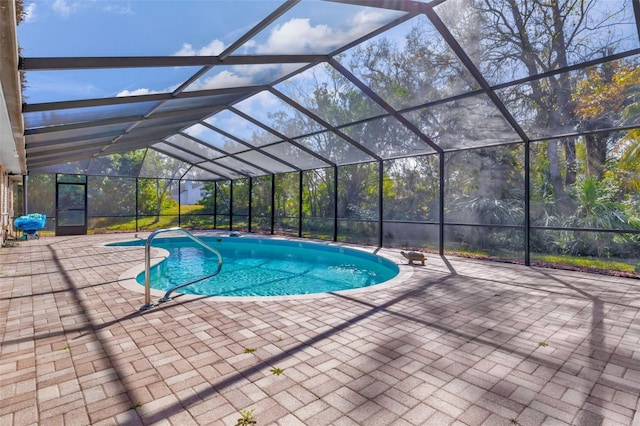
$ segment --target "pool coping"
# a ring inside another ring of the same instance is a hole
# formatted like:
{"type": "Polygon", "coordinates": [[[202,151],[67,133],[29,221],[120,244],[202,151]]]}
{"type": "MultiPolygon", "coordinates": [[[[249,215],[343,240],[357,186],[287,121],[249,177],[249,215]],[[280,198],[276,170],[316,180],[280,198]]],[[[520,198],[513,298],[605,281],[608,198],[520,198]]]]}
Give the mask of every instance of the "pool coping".
{"type": "MultiPolygon", "coordinates": [[[[399,249],[382,248],[371,246],[365,246],[347,243],[277,235],[265,235],[249,233],[240,233],[239,238],[248,237],[258,239],[262,238],[266,239],[313,243],[336,247],[342,247],[361,251],[384,258],[397,266],[399,270],[398,274],[390,280],[361,288],[319,293],[296,295],[264,296],[212,296],[175,292],[176,297],[180,296],[180,300],[201,300],[209,302],[246,302],[304,300],[326,297],[333,294],[346,295],[352,295],[375,290],[381,290],[401,285],[413,276],[413,268],[423,265],[409,265],[401,255],[399,249]]],[[[136,277],[145,270],[144,262],[123,272],[118,278],[118,285],[130,291],[141,294],[145,294],[145,287],[136,281],[136,277]]],[[[150,265],[153,267],[165,260],[169,255],[167,250],[154,246],[150,265]]],[[[230,236],[231,232],[209,231],[193,232],[196,237],[225,236],[230,236]]],[[[162,298],[166,291],[150,288],[151,298],[162,298]]],[[[112,241],[98,246],[110,246],[114,243],[126,242],[139,240],[139,238],[127,239],[120,241],[112,241]]]]}

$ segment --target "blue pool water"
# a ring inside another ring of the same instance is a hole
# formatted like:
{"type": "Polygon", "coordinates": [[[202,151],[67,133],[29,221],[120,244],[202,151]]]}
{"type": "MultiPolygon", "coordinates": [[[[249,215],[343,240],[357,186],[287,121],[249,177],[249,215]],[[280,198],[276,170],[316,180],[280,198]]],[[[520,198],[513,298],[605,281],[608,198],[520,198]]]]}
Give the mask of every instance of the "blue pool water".
{"type": "MultiPolygon", "coordinates": [[[[307,242],[240,237],[199,237],[222,254],[223,264],[221,272],[214,277],[178,290],[182,293],[219,296],[268,296],[322,293],[366,287],[386,281],[396,276],[399,272],[397,265],[381,257],[351,249],[307,242]]],[[[153,246],[169,250],[169,257],[151,270],[150,278],[151,288],[167,290],[175,286],[213,273],[217,266],[217,257],[209,251],[202,248],[187,238],[154,238],[153,246]]],[[[143,240],[111,244],[123,246],[144,245],[143,240]]],[[[144,273],[137,276],[137,282],[144,286],[144,273]]]]}

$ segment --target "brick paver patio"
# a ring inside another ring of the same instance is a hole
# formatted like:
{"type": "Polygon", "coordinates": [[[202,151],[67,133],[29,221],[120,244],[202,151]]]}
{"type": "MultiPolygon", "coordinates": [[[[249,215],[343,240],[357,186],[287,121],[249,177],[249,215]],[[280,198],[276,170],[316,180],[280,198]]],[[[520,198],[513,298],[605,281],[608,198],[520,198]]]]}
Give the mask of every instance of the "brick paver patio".
{"type": "MultiPolygon", "coordinates": [[[[321,297],[275,301],[224,301],[182,296],[142,314],[138,310],[145,300],[142,291],[133,291],[119,284],[119,276],[145,259],[140,247],[102,247],[101,243],[132,238],[133,234],[76,237],[44,237],[0,250],[0,425],[218,424],[235,426],[241,410],[252,409],[257,424],[300,425],[542,425],[640,425],[640,281],[629,279],[431,255],[426,266],[401,266],[406,281],[349,294],[328,294],[321,297]],[[271,369],[283,369],[278,376],[271,369]]],[[[383,254],[402,264],[407,263],[396,251],[382,250],[383,254]]]]}

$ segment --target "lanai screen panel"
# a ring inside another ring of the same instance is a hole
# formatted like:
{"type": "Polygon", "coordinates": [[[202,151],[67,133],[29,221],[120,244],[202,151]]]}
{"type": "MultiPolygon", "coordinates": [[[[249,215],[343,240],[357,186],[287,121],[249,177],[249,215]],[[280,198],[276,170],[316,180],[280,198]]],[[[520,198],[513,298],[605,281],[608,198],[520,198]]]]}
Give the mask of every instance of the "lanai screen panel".
{"type": "Polygon", "coordinates": [[[246,177],[254,176],[258,176],[269,173],[263,169],[246,162],[237,159],[232,157],[222,157],[215,160],[214,163],[225,167],[229,169],[234,170],[240,173],[246,177]]]}
{"type": "Polygon", "coordinates": [[[203,169],[196,166],[192,166],[189,170],[183,177],[183,179],[188,180],[200,180],[204,181],[219,180],[223,178],[218,175],[203,169]]]}
{"type": "Polygon", "coordinates": [[[107,136],[112,138],[117,136],[123,132],[135,122],[126,121],[120,123],[100,125],[99,123],[93,123],[84,127],[66,126],[57,126],[53,128],[45,129],[30,129],[26,132],[25,137],[27,143],[56,145],[54,143],[77,142],[85,141],[94,138],[99,138],[107,136]]]}
{"type": "Polygon", "coordinates": [[[393,158],[403,156],[425,154],[434,152],[433,148],[417,134],[408,128],[393,117],[386,117],[377,119],[342,128],[341,131],[383,158],[393,158]]]}
{"type": "Polygon", "coordinates": [[[275,88],[291,99],[330,124],[336,126],[385,114],[386,112],[380,105],[375,102],[353,83],[343,76],[330,64],[322,63],[292,77],[282,83],[278,84],[275,88]]]}
{"type": "Polygon", "coordinates": [[[177,111],[199,110],[204,112],[209,110],[209,114],[213,113],[229,104],[234,102],[242,98],[243,92],[239,93],[224,93],[211,95],[207,95],[200,93],[196,94],[192,93],[186,94],[179,98],[174,98],[162,101],[152,113],[160,115],[171,113],[177,111]]]}
{"type": "Polygon", "coordinates": [[[90,175],[123,176],[137,177],[140,171],[146,150],[142,149],[143,150],[131,151],[126,153],[101,156],[92,159],[87,172],[90,175]]]}
{"type": "Polygon", "coordinates": [[[272,173],[286,173],[296,170],[292,167],[281,161],[282,160],[255,150],[253,150],[238,154],[234,157],[252,164],[257,164],[272,173]]]}
{"type": "Polygon", "coordinates": [[[281,54],[285,55],[302,54],[327,54],[364,36],[405,15],[405,12],[344,3],[330,2],[319,2],[311,0],[303,0],[290,9],[269,26],[243,45],[237,53],[242,54],[281,54]]]}
{"type": "Polygon", "coordinates": [[[639,98],[640,88],[635,82],[638,74],[637,65],[640,58],[636,55],[622,59],[606,62],[600,65],[558,74],[551,77],[539,78],[523,83],[497,90],[497,95],[522,128],[534,139],[563,136],[584,131],[594,131],[611,129],[622,126],[635,126],[640,124],[640,113],[634,100],[639,98]],[[574,82],[570,104],[564,103],[557,89],[569,81],[574,82]]]}
{"type": "Polygon", "coordinates": [[[170,93],[199,69],[195,67],[160,67],[150,68],[144,67],[142,68],[116,68],[81,70],[53,70],[31,71],[28,78],[29,83],[25,90],[25,95],[30,103],[70,101],[93,99],[103,99],[117,97],[136,96],[152,94],[170,93]]]}
{"type": "Polygon", "coordinates": [[[296,146],[287,142],[281,143],[264,147],[263,151],[275,156],[281,158],[290,164],[292,164],[303,170],[317,168],[326,167],[328,164],[324,161],[296,146]]]}
{"type": "Polygon", "coordinates": [[[166,143],[185,150],[195,155],[204,159],[210,160],[221,157],[225,155],[203,143],[198,142],[183,135],[179,134],[175,134],[165,139],[166,143]]]}
{"type": "Polygon", "coordinates": [[[124,119],[127,117],[141,117],[158,103],[154,101],[149,102],[141,102],[125,104],[104,105],[80,108],[57,109],[33,112],[27,112],[24,114],[25,126],[30,129],[68,124],[98,122],[102,120],[110,120],[119,118],[124,119]]]}
{"type": "Polygon", "coordinates": [[[144,159],[140,174],[140,177],[177,179],[181,177],[190,167],[187,163],[154,150],[148,149],[144,159]]]}
{"type": "Polygon", "coordinates": [[[224,110],[204,120],[207,123],[227,133],[235,136],[247,143],[253,146],[261,146],[273,143],[281,140],[281,138],[256,124],[230,110],[224,110]]]}
{"type": "Polygon", "coordinates": [[[152,148],[171,156],[189,163],[198,163],[203,161],[203,159],[188,152],[164,143],[153,144],[152,148]]]}
{"type": "Polygon", "coordinates": [[[264,91],[252,97],[235,105],[237,109],[286,137],[290,138],[323,130],[323,126],[315,120],[286,102],[274,94],[267,91],[264,91]]]}
{"type": "Polygon", "coordinates": [[[250,148],[245,145],[216,131],[211,128],[201,124],[197,124],[184,130],[184,133],[192,137],[196,140],[206,144],[223,152],[231,154],[247,150],[250,148]]]}
{"type": "Polygon", "coordinates": [[[53,173],[76,174],[85,174],[87,173],[90,160],[86,159],[87,160],[83,160],[63,162],[65,160],[59,160],[59,162],[54,165],[47,165],[40,167],[34,167],[33,169],[40,173],[53,173]]]}
{"type": "Polygon", "coordinates": [[[439,17],[474,64],[483,74],[486,80],[493,85],[532,76],[563,67],[577,64],[606,55],[623,52],[640,47],[632,2],[624,0],[614,1],[609,0],[538,2],[499,0],[488,2],[471,2],[467,0],[448,0],[434,8],[439,17]],[[523,27],[518,31],[518,18],[527,17],[522,23],[523,27]],[[558,30],[558,26],[562,27],[562,35],[558,30]],[[518,10],[520,15],[514,14],[514,10],[518,10]]]}
{"type": "Polygon", "coordinates": [[[391,29],[348,50],[338,61],[377,95],[394,108],[398,110],[444,99],[477,90],[481,87],[460,59],[425,15],[419,15],[391,29]]]}
{"type": "Polygon", "coordinates": [[[227,168],[215,163],[211,162],[206,162],[202,163],[199,163],[198,166],[210,172],[220,176],[224,179],[231,180],[240,178],[249,177],[248,176],[237,171],[227,168]]]}
{"type": "Polygon", "coordinates": [[[295,139],[295,142],[319,154],[330,161],[338,165],[372,161],[375,159],[370,155],[366,153],[360,146],[361,144],[355,141],[349,142],[332,131],[318,133],[310,136],[295,139]]]}
{"type": "Polygon", "coordinates": [[[406,118],[444,150],[458,150],[475,147],[517,142],[523,141],[518,134],[496,107],[494,103],[485,95],[477,95],[472,97],[467,97],[444,103],[440,103],[403,114],[406,118]]]}
{"type": "Polygon", "coordinates": [[[198,79],[185,88],[186,91],[195,91],[236,87],[243,87],[270,84],[287,75],[295,72],[307,64],[275,64],[262,64],[240,65],[227,66],[223,65],[214,67],[198,79]]]}

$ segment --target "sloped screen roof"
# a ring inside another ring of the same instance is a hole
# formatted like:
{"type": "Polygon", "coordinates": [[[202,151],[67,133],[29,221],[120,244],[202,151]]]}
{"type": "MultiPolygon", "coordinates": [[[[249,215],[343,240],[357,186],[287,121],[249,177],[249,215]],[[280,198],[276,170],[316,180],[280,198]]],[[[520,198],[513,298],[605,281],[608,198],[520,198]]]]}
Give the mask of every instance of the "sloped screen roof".
{"type": "Polygon", "coordinates": [[[555,2],[515,0],[361,1],[258,1],[66,2],[35,2],[27,7],[27,18],[19,29],[19,42],[23,49],[21,64],[27,83],[23,108],[28,169],[36,170],[149,176],[160,172],[143,162],[161,157],[175,165],[179,175],[196,179],[232,179],[535,140],[638,126],[640,108],[630,108],[638,94],[638,84],[627,84],[614,100],[607,86],[622,69],[631,74],[639,66],[638,3],[627,0],[559,0],[555,2]],[[599,101],[604,111],[589,111],[589,103],[599,101]]]}

